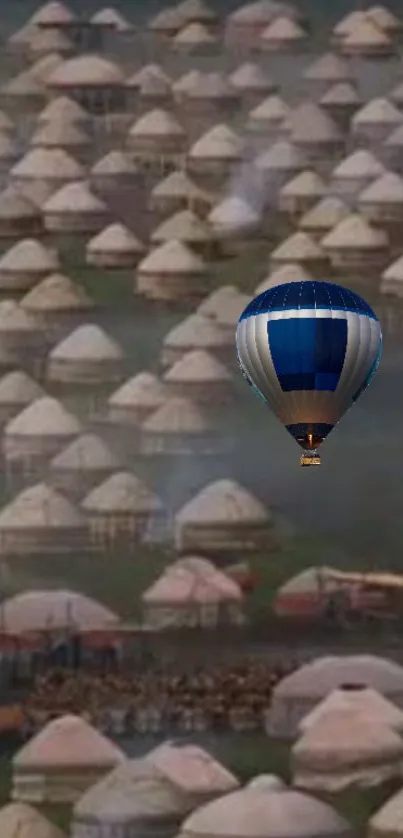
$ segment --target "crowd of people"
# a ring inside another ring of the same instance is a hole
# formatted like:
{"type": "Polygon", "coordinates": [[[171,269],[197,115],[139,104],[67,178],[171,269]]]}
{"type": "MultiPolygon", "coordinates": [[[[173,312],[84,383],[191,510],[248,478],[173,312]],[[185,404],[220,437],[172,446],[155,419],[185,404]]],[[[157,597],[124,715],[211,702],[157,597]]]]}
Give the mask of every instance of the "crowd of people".
{"type": "Polygon", "coordinates": [[[129,735],[137,733],[187,733],[211,730],[254,730],[264,727],[273,687],[290,671],[290,667],[271,666],[261,662],[252,661],[226,668],[221,666],[198,669],[187,674],[155,670],[148,671],[142,674],[124,674],[119,672],[100,675],[74,670],[54,669],[36,677],[33,689],[24,703],[24,715],[26,722],[26,732],[29,736],[51,719],[65,713],[80,714],[101,730],[112,735],[129,735]]]}

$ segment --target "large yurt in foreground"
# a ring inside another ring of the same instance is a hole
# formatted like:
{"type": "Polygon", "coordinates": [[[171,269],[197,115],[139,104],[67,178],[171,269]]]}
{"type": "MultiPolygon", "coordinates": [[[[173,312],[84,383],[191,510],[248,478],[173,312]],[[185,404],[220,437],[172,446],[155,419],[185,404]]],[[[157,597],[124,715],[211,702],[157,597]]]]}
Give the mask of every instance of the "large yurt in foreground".
{"type": "Polygon", "coordinates": [[[120,749],[82,718],[74,715],[65,715],[51,721],[19,750],[13,759],[13,799],[37,804],[50,803],[73,803],[93,784],[117,765],[125,760],[125,755],[120,749]]]}

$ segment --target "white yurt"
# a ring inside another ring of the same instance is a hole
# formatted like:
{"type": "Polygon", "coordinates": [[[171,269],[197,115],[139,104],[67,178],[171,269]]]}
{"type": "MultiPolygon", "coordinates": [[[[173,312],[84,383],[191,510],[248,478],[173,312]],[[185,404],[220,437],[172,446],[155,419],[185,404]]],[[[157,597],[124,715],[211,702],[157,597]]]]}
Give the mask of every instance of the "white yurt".
{"type": "Polygon", "coordinates": [[[43,206],[43,210],[46,229],[51,233],[74,235],[96,233],[103,229],[109,221],[109,211],[107,206],[100,197],[96,196],[91,190],[88,182],[80,180],[65,185],[50,197],[43,206]]]}
{"type": "Polygon", "coordinates": [[[304,734],[324,716],[329,712],[341,710],[350,710],[354,713],[358,713],[365,717],[372,717],[376,723],[382,724],[399,733],[403,731],[403,711],[389,700],[371,687],[351,684],[352,685],[342,685],[331,692],[321,701],[302,719],[298,726],[299,733],[304,734]]]}
{"type": "Polygon", "coordinates": [[[110,225],[94,237],[87,242],[86,247],[86,260],[87,264],[104,269],[124,269],[135,268],[145,252],[145,247],[134,234],[124,225],[120,223],[115,223],[110,225]]]}
{"type": "Polygon", "coordinates": [[[227,452],[227,447],[217,431],[216,425],[210,411],[195,403],[189,398],[174,396],[167,398],[159,408],[144,420],[141,426],[139,444],[140,454],[147,457],[190,455],[212,455],[217,456],[221,450],[227,452]]]}
{"type": "Polygon", "coordinates": [[[164,338],[161,354],[161,362],[163,366],[170,366],[180,359],[189,351],[197,349],[203,349],[209,351],[216,357],[224,363],[232,362],[234,353],[233,334],[230,341],[225,330],[210,318],[197,313],[187,317],[177,325],[172,328],[164,338]]]}
{"type": "MultiPolygon", "coordinates": [[[[209,352],[205,350],[194,350],[187,353],[167,370],[162,378],[170,395],[187,398],[197,403],[208,406],[211,411],[232,402],[233,397],[233,381],[232,376],[228,369],[209,352]]],[[[0,383],[0,395],[1,393],[1,381],[0,383]]]]}
{"type": "Polygon", "coordinates": [[[123,350],[114,339],[107,334],[101,327],[95,324],[88,323],[78,327],[52,349],[48,356],[47,375],[49,381],[65,385],[83,385],[108,386],[114,382],[118,382],[122,377],[125,356],[123,350]]]}
{"type": "Polygon", "coordinates": [[[6,374],[0,378],[0,424],[3,425],[32,402],[46,395],[39,383],[22,370],[16,370],[6,374]]]}
{"type": "Polygon", "coordinates": [[[321,246],[329,258],[334,269],[342,271],[350,270],[378,275],[381,270],[385,268],[388,262],[389,250],[389,241],[387,233],[381,228],[373,226],[359,213],[351,213],[337,224],[321,241],[321,246]]]}
{"type": "Polygon", "coordinates": [[[173,238],[164,242],[151,251],[137,266],[136,275],[136,292],[150,299],[170,302],[183,301],[198,301],[205,295],[209,272],[208,268],[201,256],[197,254],[187,246],[185,242],[173,238]]]}
{"type": "Polygon", "coordinates": [[[120,471],[112,475],[89,493],[84,499],[81,505],[88,518],[92,543],[104,549],[115,548],[116,544],[124,543],[129,546],[141,540],[152,524],[160,519],[163,514],[163,508],[160,499],[139,479],[133,473],[120,471]]]}
{"type": "Polygon", "coordinates": [[[91,433],[84,433],[78,437],[51,460],[49,466],[49,481],[55,488],[68,496],[76,498],[81,498],[93,488],[119,469],[119,460],[100,437],[91,433]]]}
{"type": "Polygon", "coordinates": [[[21,239],[0,257],[0,291],[15,294],[24,293],[28,291],[47,275],[56,271],[59,267],[59,259],[55,250],[44,246],[41,242],[34,239],[21,239]]]}
{"type": "Polygon", "coordinates": [[[168,396],[166,385],[154,374],[148,371],[142,371],[126,381],[109,397],[107,405],[108,409],[108,419],[113,424],[131,427],[138,427],[152,413],[162,405],[168,396]]]}
{"type": "Polygon", "coordinates": [[[0,828],[3,838],[24,838],[30,836],[34,836],[34,838],[65,838],[64,833],[34,808],[27,804],[17,802],[13,802],[6,805],[0,809],[0,828]]]}
{"type": "Polygon", "coordinates": [[[119,624],[119,617],[111,610],[97,601],[79,593],[65,589],[51,589],[47,590],[30,590],[19,594],[2,601],[0,608],[1,622],[3,630],[13,635],[23,634],[27,632],[56,632],[72,630],[86,631],[115,629],[119,624]]]}
{"type": "Polygon", "coordinates": [[[35,466],[41,467],[64,446],[74,439],[82,430],[79,420],[74,416],[56,399],[46,396],[38,398],[31,402],[13,418],[9,421],[4,430],[3,441],[3,455],[8,465],[20,464],[25,470],[35,466]]]}

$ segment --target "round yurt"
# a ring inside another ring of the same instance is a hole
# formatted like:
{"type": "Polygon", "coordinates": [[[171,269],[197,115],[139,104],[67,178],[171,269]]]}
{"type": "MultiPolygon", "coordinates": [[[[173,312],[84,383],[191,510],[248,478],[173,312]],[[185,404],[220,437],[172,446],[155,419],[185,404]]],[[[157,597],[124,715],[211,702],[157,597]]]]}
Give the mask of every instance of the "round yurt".
{"type": "Polygon", "coordinates": [[[47,375],[49,381],[63,385],[83,385],[107,386],[119,381],[122,377],[125,357],[122,348],[100,326],[93,324],[84,324],[73,331],[52,349],[48,356],[47,375]]]}
{"type": "Polygon", "coordinates": [[[145,371],[137,374],[124,383],[109,397],[107,405],[108,409],[108,419],[113,424],[125,426],[131,428],[140,426],[146,418],[161,406],[167,398],[167,386],[153,373],[145,371]]]}
{"type": "Polygon", "coordinates": [[[320,657],[299,667],[296,671],[282,679],[274,689],[269,716],[269,735],[292,740],[297,735],[299,723],[316,705],[335,689],[345,685],[361,685],[371,687],[403,709],[403,668],[393,661],[372,655],[345,655],[320,657]]]}
{"type": "Polygon", "coordinates": [[[254,207],[246,200],[236,195],[232,195],[217,203],[207,216],[207,220],[212,230],[213,239],[222,254],[229,256],[244,252],[247,247],[253,244],[264,236],[262,214],[259,207],[254,207]]]}
{"type": "Polygon", "coordinates": [[[21,239],[0,257],[0,292],[10,294],[20,294],[28,291],[49,274],[55,272],[59,266],[59,259],[55,250],[45,246],[40,242],[34,239],[21,239]]]}
{"type": "Polygon", "coordinates": [[[350,82],[341,82],[331,86],[322,96],[319,103],[323,111],[328,114],[332,118],[342,131],[348,130],[352,117],[363,104],[360,93],[356,85],[350,82]]]}
{"type": "Polygon", "coordinates": [[[1,603],[0,610],[2,629],[12,635],[17,636],[29,632],[59,632],[72,630],[87,631],[115,629],[119,624],[119,617],[111,610],[95,600],[74,591],[62,589],[50,589],[48,590],[30,590],[8,598],[1,603]]]}
{"type": "Polygon", "coordinates": [[[185,301],[193,301],[198,302],[205,294],[208,281],[208,268],[200,256],[192,251],[184,242],[175,239],[166,241],[149,253],[139,264],[136,271],[136,292],[150,299],[170,302],[185,301]]]}
{"type": "Polygon", "coordinates": [[[54,804],[58,803],[69,804],[75,803],[86,790],[125,759],[124,752],[82,718],[74,715],[65,715],[51,721],[21,748],[13,759],[13,799],[39,804],[49,803],[54,804]]]}
{"type": "Polygon", "coordinates": [[[157,166],[162,173],[167,165],[180,164],[185,147],[186,137],[184,129],[172,113],[162,109],[155,109],[141,116],[130,128],[127,139],[128,149],[134,160],[146,166],[157,166]]]}
{"type": "Polygon", "coordinates": [[[112,192],[119,191],[120,197],[122,193],[133,193],[133,189],[139,185],[141,178],[138,168],[130,158],[128,154],[123,151],[117,150],[112,150],[93,165],[90,171],[90,179],[93,186],[98,192],[107,196],[112,192]]]}
{"type": "Polygon", "coordinates": [[[53,487],[67,495],[76,498],[81,498],[93,488],[119,469],[119,461],[115,455],[101,438],[91,433],[84,433],[78,437],[51,460],[49,464],[49,480],[53,487]]]}
{"type": "Polygon", "coordinates": [[[83,500],[81,506],[86,515],[89,522],[91,540],[93,544],[105,550],[112,548],[118,543],[122,542],[128,547],[142,539],[154,521],[159,520],[163,512],[162,504],[159,498],[140,480],[133,473],[121,471],[112,475],[105,481],[91,491],[83,500]]]}
{"type": "Polygon", "coordinates": [[[31,402],[14,417],[9,421],[4,430],[3,443],[3,455],[8,467],[19,464],[25,470],[37,467],[44,467],[49,459],[81,433],[82,429],[79,420],[65,409],[61,402],[47,396],[37,398],[31,402]]]}
{"type": "Polygon", "coordinates": [[[205,350],[194,350],[187,353],[167,370],[163,376],[163,380],[170,395],[191,400],[196,403],[208,406],[210,410],[214,410],[233,401],[233,381],[232,376],[228,369],[210,353],[205,350]]]}
{"type": "Polygon", "coordinates": [[[394,172],[388,172],[373,182],[360,193],[357,200],[357,207],[359,211],[370,223],[393,230],[398,224],[397,233],[401,232],[401,222],[403,218],[403,177],[394,172]]]}
{"type": "Polygon", "coordinates": [[[283,98],[276,94],[271,94],[250,111],[248,116],[247,127],[248,132],[254,137],[261,138],[263,142],[278,140],[286,138],[290,134],[291,128],[289,121],[291,113],[291,108],[283,98]]]}
{"type": "Polygon", "coordinates": [[[352,153],[338,164],[332,171],[330,185],[333,192],[346,199],[354,199],[362,190],[379,177],[386,173],[384,165],[368,150],[364,149],[360,149],[352,153]]]}
{"type": "Polygon", "coordinates": [[[123,73],[118,65],[103,57],[95,55],[81,55],[63,62],[49,76],[46,83],[49,90],[53,95],[66,95],[73,99],[89,112],[95,115],[105,115],[115,112],[124,112],[126,99],[123,73]]]}
{"type": "Polygon", "coordinates": [[[286,284],[290,282],[312,281],[313,277],[306,270],[303,266],[297,263],[289,262],[291,263],[286,263],[279,268],[270,272],[270,273],[256,288],[254,292],[255,296],[277,285],[286,284]]]}
{"type": "Polygon", "coordinates": [[[208,225],[189,209],[185,209],[178,212],[161,222],[152,233],[150,238],[152,245],[157,246],[166,242],[179,241],[187,246],[189,246],[202,255],[209,256],[211,252],[212,236],[208,225]]]}
{"type": "Polygon", "coordinates": [[[389,239],[385,231],[368,223],[362,215],[357,213],[352,213],[338,223],[321,241],[321,245],[324,251],[328,256],[334,269],[341,271],[363,272],[378,275],[380,271],[387,266],[389,254],[389,239]]]}
{"type": "Polygon", "coordinates": [[[96,233],[106,226],[109,220],[109,211],[107,205],[97,196],[93,194],[88,183],[80,180],[65,185],[51,196],[43,205],[44,218],[46,229],[51,233],[72,235],[96,233]]]}
{"type": "Polygon", "coordinates": [[[39,383],[32,378],[25,372],[21,370],[16,370],[6,374],[0,378],[0,425],[4,425],[13,417],[34,401],[41,398],[45,395],[43,390],[39,383]]]}
{"type": "Polygon", "coordinates": [[[74,283],[70,278],[59,272],[55,272],[46,277],[29,291],[21,300],[21,308],[30,314],[49,340],[58,340],[67,328],[68,332],[77,318],[82,316],[92,309],[94,305],[81,285],[74,283]]]}
{"type": "Polygon", "coordinates": [[[295,262],[301,264],[310,272],[314,275],[322,278],[328,267],[328,255],[322,246],[322,242],[318,243],[306,233],[299,231],[292,234],[281,243],[275,250],[271,252],[269,259],[271,268],[281,267],[284,263],[295,262]]]}
{"type": "MultiPolygon", "coordinates": [[[[92,139],[89,133],[82,127],[70,121],[64,121],[63,118],[58,120],[47,121],[39,125],[31,138],[30,145],[34,148],[41,148],[47,150],[58,150],[63,151],[76,160],[84,164],[90,159],[92,152],[92,139]]],[[[75,175],[75,179],[83,176],[83,172],[75,175]]]]}
{"type": "Polygon", "coordinates": [[[205,187],[220,188],[225,181],[236,169],[242,161],[244,152],[244,141],[230,126],[224,123],[219,123],[210,129],[195,141],[187,153],[186,164],[187,171],[201,182],[205,187]]]}
{"type": "Polygon", "coordinates": [[[139,240],[125,225],[119,223],[115,223],[110,225],[90,240],[86,245],[86,260],[87,264],[104,269],[126,269],[135,268],[144,254],[145,250],[145,246],[139,240]]]}
{"type": "Polygon", "coordinates": [[[162,217],[169,217],[182,210],[189,209],[202,217],[208,213],[214,203],[214,196],[196,185],[186,174],[183,170],[176,170],[165,177],[153,187],[150,193],[148,204],[150,211],[162,217]]]}
{"type": "Polygon", "coordinates": [[[351,709],[354,713],[358,713],[364,717],[374,718],[374,722],[385,725],[400,734],[403,729],[403,712],[393,703],[371,687],[351,684],[338,687],[330,693],[321,701],[302,719],[298,727],[299,733],[304,734],[323,717],[330,712],[342,710],[347,711],[351,709]]]}
{"type": "Polygon", "coordinates": [[[346,203],[336,195],[332,196],[331,195],[321,199],[299,219],[298,226],[301,231],[307,234],[316,241],[320,242],[324,237],[328,233],[340,222],[350,214],[350,210],[346,203]]]}
{"type": "Polygon", "coordinates": [[[314,171],[314,170],[311,169],[301,172],[289,181],[280,189],[279,196],[279,210],[295,218],[310,210],[318,200],[323,198],[326,194],[327,188],[322,178],[314,171]]]}
{"type": "Polygon", "coordinates": [[[234,349],[232,336],[231,342],[224,330],[210,318],[197,313],[189,316],[171,329],[165,337],[162,348],[161,357],[162,366],[170,366],[183,357],[187,352],[197,349],[203,349],[209,351],[216,357],[224,363],[233,360],[234,349]]]}
{"type": "Polygon", "coordinates": [[[66,184],[77,181],[84,176],[84,168],[69,153],[60,148],[45,148],[39,147],[31,149],[11,170],[10,175],[11,183],[16,185],[21,191],[25,195],[39,206],[43,206],[49,198],[66,184]]]}
{"type": "Polygon", "coordinates": [[[45,338],[43,332],[34,319],[19,303],[11,299],[0,300],[0,365],[7,368],[12,367],[21,367],[39,372],[46,348],[45,338]]]}
{"type": "Polygon", "coordinates": [[[27,804],[16,802],[9,803],[0,809],[0,828],[3,838],[12,838],[28,836],[34,836],[34,838],[65,838],[64,833],[50,821],[41,814],[34,808],[27,804]]]}
{"type": "Polygon", "coordinates": [[[353,115],[351,122],[351,129],[352,135],[357,143],[361,143],[366,146],[376,147],[382,144],[382,143],[394,129],[402,125],[403,121],[403,116],[400,110],[391,102],[386,98],[380,97],[369,101],[353,115]]]}
{"type": "Polygon", "coordinates": [[[44,225],[41,211],[38,206],[31,201],[14,185],[11,184],[0,193],[0,239],[18,239],[28,237],[42,237],[44,234],[44,225]]]}
{"type": "MultiPolygon", "coordinates": [[[[228,447],[220,437],[210,412],[196,404],[188,398],[176,396],[166,398],[165,402],[142,423],[139,442],[139,452],[144,456],[212,455],[217,456],[225,447],[225,454],[228,447]]],[[[225,443],[229,442],[226,437],[225,443]]]]}
{"type": "Polygon", "coordinates": [[[179,510],[175,517],[174,530],[175,548],[181,552],[195,552],[203,555],[236,553],[248,551],[270,550],[275,544],[273,519],[271,513],[250,493],[234,480],[224,479],[209,484],[179,510]]]}
{"type": "Polygon", "coordinates": [[[44,483],[38,483],[23,490],[0,510],[0,552],[3,557],[25,557],[45,555],[70,555],[88,549],[88,533],[86,519],[67,498],[44,483]]]}

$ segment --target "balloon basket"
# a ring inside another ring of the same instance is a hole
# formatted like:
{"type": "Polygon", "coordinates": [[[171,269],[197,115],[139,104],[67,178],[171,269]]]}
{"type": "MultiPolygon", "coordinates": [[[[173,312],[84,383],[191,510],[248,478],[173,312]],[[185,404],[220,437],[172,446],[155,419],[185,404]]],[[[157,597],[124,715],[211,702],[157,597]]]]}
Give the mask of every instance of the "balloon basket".
{"type": "Polygon", "coordinates": [[[304,452],[301,457],[300,464],[302,467],[317,466],[321,465],[321,459],[319,454],[315,451],[304,452]]]}

